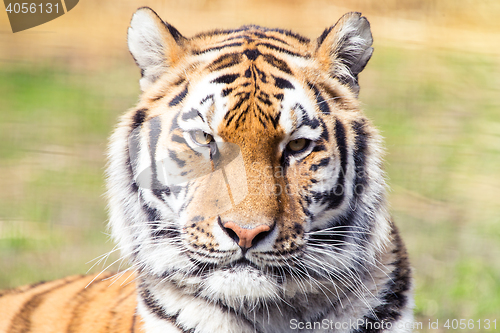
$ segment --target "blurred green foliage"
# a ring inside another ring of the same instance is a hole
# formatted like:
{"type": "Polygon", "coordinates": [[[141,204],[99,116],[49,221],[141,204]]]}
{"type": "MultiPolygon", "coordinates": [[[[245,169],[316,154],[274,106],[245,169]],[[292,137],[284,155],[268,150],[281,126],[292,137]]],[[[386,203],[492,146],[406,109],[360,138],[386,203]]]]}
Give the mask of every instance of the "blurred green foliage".
{"type": "Polygon", "coordinates": [[[132,64],[125,71],[118,67],[110,69],[110,73],[85,73],[49,65],[21,64],[13,66],[2,66],[0,80],[0,251],[0,287],[10,287],[43,279],[53,279],[67,274],[84,273],[91,267],[86,263],[114,247],[107,238],[105,225],[106,219],[103,178],[107,138],[121,112],[132,106],[137,98],[137,72],[132,64]]]}
{"type": "MultiPolygon", "coordinates": [[[[378,45],[369,66],[361,75],[361,100],[367,114],[385,137],[387,150],[386,169],[392,190],[390,194],[391,210],[407,244],[415,274],[416,320],[459,318],[494,319],[500,312],[500,191],[500,74],[500,60],[493,56],[414,48],[401,48],[378,45]]],[[[125,65],[110,68],[104,73],[76,71],[49,65],[41,67],[23,65],[3,66],[0,81],[1,100],[0,107],[0,226],[0,288],[87,271],[92,265],[85,263],[112,249],[114,244],[107,240],[103,176],[106,142],[119,114],[134,104],[138,94],[138,72],[130,62],[125,65]]]]}
{"type": "Polygon", "coordinates": [[[416,314],[418,320],[465,318],[496,318],[500,312],[500,207],[500,111],[500,59],[487,55],[439,50],[378,47],[362,79],[360,99],[365,103],[365,110],[385,137],[387,150],[386,169],[391,187],[390,198],[393,215],[405,238],[414,268],[416,284],[416,314]]]}

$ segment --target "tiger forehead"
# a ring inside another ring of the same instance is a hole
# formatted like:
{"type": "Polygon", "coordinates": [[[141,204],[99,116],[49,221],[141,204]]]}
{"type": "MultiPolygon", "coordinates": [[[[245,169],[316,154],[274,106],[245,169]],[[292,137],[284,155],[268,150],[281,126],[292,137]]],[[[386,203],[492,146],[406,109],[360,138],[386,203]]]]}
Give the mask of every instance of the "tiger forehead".
{"type": "Polygon", "coordinates": [[[216,124],[218,134],[223,138],[233,142],[234,136],[255,135],[259,132],[265,133],[266,137],[279,137],[283,131],[278,127],[281,115],[281,103],[285,94],[285,89],[295,89],[289,78],[296,74],[292,65],[288,61],[290,57],[310,58],[308,39],[284,30],[267,29],[256,26],[248,26],[237,30],[225,31],[217,31],[199,35],[193,38],[193,42],[197,42],[192,49],[193,54],[201,56],[211,53],[211,61],[203,66],[207,75],[218,74],[210,83],[221,85],[220,97],[224,98],[224,109],[215,112],[224,112],[221,123],[216,124]]]}
{"type": "Polygon", "coordinates": [[[289,56],[308,59],[311,57],[312,53],[310,49],[311,45],[308,39],[285,30],[264,28],[257,26],[246,26],[239,29],[223,31],[218,30],[196,36],[191,41],[191,53],[196,56],[202,56],[216,51],[215,59],[205,68],[210,72],[218,71],[238,64],[246,60],[255,61],[263,61],[289,74],[293,74],[290,68],[283,59],[289,56]]]}
{"type": "Polygon", "coordinates": [[[218,84],[224,84],[221,90],[221,97],[226,99],[226,105],[224,117],[218,126],[218,132],[223,137],[231,133],[252,131],[253,135],[261,131],[269,135],[273,132],[279,132],[279,122],[281,115],[281,103],[285,93],[284,89],[293,89],[293,84],[284,77],[292,73],[287,63],[271,55],[264,54],[255,48],[250,47],[245,49],[240,53],[233,53],[224,61],[219,60],[215,63],[234,62],[236,57],[241,62],[234,66],[230,72],[225,71],[211,82],[218,84]]]}
{"type": "Polygon", "coordinates": [[[229,47],[236,47],[251,44],[255,46],[266,46],[272,49],[287,52],[294,55],[306,57],[310,57],[309,47],[310,43],[309,39],[300,35],[294,33],[287,30],[279,29],[270,29],[254,25],[250,25],[232,30],[216,30],[199,34],[192,38],[193,46],[192,53],[196,54],[200,54],[229,47]]]}

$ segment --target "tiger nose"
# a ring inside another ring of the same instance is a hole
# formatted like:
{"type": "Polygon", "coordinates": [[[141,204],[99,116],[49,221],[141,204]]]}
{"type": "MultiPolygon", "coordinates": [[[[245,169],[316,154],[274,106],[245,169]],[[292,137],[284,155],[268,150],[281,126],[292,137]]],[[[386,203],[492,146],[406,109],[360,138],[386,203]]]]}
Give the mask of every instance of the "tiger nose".
{"type": "Polygon", "coordinates": [[[267,225],[260,225],[256,227],[250,229],[241,227],[235,223],[231,221],[226,222],[222,225],[224,230],[241,248],[245,250],[251,247],[266,236],[270,231],[271,227],[267,225]]]}

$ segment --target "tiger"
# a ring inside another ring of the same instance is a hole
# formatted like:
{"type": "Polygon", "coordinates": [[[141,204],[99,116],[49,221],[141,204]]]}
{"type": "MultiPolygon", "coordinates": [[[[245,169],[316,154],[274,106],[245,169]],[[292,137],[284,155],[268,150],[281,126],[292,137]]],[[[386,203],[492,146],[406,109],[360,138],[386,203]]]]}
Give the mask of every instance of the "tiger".
{"type": "Polygon", "coordinates": [[[110,233],[130,267],[116,276],[76,276],[6,291],[0,299],[1,332],[235,332],[277,333],[282,332],[410,332],[413,319],[413,281],[407,251],[388,210],[381,135],[360,109],[358,76],[373,54],[373,40],[369,21],[358,12],[347,13],[313,41],[289,30],[249,25],[231,30],[214,30],[186,38],[151,9],[143,6],[134,13],[128,31],[128,47],[141,73],[139,103],[122,116],[109,141],[107,176],[110,233]]]}

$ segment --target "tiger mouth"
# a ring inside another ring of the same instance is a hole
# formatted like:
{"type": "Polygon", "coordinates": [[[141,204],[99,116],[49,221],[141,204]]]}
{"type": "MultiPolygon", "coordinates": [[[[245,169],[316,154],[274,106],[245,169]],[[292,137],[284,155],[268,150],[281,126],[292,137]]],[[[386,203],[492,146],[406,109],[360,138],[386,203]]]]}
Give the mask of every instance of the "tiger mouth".
{"type": "Polygon", "coordinates": [[[215,271],[223,271],[225,270],[231,272],[240,271],[244,269],[253,269],[261,271],[264,269],[254,263],[253,263],[245,257],[241,257],[238,259],[224,264],[214,263],[194,262],[198,267],[194,272],[194,274],[207,274],[211,273],[215,271]]]}
{"type": "MultiPolygon", "coordinates": [[[[231,274],[235,274],[245,272],[254,272],[260,275],[275,279],[279,282],[284,280],[289,276],[297,274],[312,274],[304,271],[304,268],[294,262],[286,261],[286,267],[282,267],[276,262],[272,263],[267,261],[264,263],[258,264],[243,256],[242,256],[237,259],[223,263],[211,263],[194,260],[191,261],[196,265],[196,268],[190,270],[190,275],[206,277],[217,272],[225,272],[231,274]]],[[[300,251],[295,251],[289,254],[290,255],[288,259],[292,259],[292,257],[300,256],[300,251]]]]}
{"type": "Polygon", "coordinates": [[[253,268],[260,270],[263,268],[261,267],[260,267],[253,263],[251,261],[244,257],[241,258],[229,264],[224,267],[221,267],[221,269],[228,268],[231,270],[239,270],[250,267],[253,268]]]}

